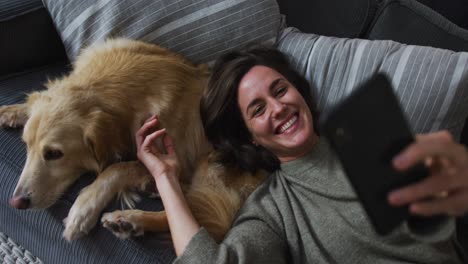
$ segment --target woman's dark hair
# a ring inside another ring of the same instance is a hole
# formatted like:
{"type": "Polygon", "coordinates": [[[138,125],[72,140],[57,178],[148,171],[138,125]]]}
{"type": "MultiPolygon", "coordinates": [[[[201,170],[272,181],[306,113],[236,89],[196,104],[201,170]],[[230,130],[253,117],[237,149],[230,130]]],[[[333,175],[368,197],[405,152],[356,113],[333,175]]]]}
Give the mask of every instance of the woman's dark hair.
{"type": "Polygon", "coordinates": [[[273,69],[285,77],[299,92],[312,112],[314,123],[317,118],[315,107],[312,103],[309,85],[305,79],[292,69],[286,56],[276,49],[263,47],[256,47],[243,51],[234,51],[221,56],[214,65],[209,83],[202,97],[200,105],[200,113],[205,133],[209,141],[218,152],[218,161],[228,166],[237,166],[244,170],[252,172],[262,169],[271,172],[279,169],[280,163],[277,157],[270,151],[260,146],[254,146],[252,136],[246,126],[239,108],[237,97],[239,84],[244,75],[252,68],[259,65],[268,67],[273,69]]]}

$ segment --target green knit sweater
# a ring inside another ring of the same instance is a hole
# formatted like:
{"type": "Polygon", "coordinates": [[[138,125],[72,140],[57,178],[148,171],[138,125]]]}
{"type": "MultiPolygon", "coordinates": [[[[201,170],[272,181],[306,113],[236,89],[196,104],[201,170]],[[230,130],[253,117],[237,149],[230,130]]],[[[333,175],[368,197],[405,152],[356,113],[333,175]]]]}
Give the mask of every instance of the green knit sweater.
{"type": "Polygon", "coordinates": [[[339,162],[325,141],[321,139],[311,152],[304,157],[281,165],[281,170],[274,173],[250,196],[222,244],[217,244],[203,228],[192,238],[182,255],[174,263],[256,263],[371,263],[460,263],[455,251],[452,240],[454,229],[454,220],[448,218],[429,233],[416,233],[404,224],[387,236],[380,236],[375,233],[355,194],[343,173],[339,162]]]}

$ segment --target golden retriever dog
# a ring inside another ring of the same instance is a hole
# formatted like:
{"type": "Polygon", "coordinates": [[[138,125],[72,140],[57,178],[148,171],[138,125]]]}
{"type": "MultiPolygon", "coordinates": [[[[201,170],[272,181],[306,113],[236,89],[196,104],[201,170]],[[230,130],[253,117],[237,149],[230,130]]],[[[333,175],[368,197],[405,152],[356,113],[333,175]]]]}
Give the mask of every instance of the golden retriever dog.
{"type": "MultiPolygon", "coordinates": [[[[232,168],[226,168],[213,161],[214,152],[205,137],[199,114],[199,100],[209,77],[207,66],[193,64],[179,55],[157,46],[127,39],[113,39],[88,47],[79,55],[70,74],[60,79],[48,82],[46,90],[29,94],[25,103],[0,107],[0,125],[4,127],[23,127],[23,139],[27,146],[27,160],[9,204],[19,209],[47,208],[57,201],[67,188],[85,173],[91,171],[97,174],[97,179],[81,191],[65,220],[64,238],[71,241],[85,234],[96,225],[106,205],[116,197],[120,197],[130,208],[134,208],[134,191],[156,189],[153,179],[142,163],[137,160],[134,136],[144,120],[152,114],[158,114],[160,123],[174,139],[176,152],[180,163],[180,179],[189,204],[197,220],[219,241],[223,238],[243,201],[265,177],[262,172],[254,175],[232,168]]],[[[122,238],[142,234],[146,231],[164,232],[169,230],[165,212],[146,212],[128,209],[103,214],[101,220],[104,226],[122,238]]]]}

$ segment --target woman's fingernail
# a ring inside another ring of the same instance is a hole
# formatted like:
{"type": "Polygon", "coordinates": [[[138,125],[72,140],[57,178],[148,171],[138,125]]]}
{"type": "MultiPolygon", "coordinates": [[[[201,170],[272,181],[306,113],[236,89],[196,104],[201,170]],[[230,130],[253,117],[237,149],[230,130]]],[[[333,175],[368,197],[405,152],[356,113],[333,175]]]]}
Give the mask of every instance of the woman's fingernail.
{"type": "Polygon", "coordinates": [[[420,207],[416,204],[412,204],[409,206],[409,210],[411,214],[418,214],[422,213],[419,211],[421,211],[420,207]]]}
{"type": "Polygon", "coordinates": [[[405,165],[406,159],[407,158],[403,155],[399,155],[397,156],[393,159],[393,163],[397,168],[401,168],[405,165]]]}
{"type": "Polygon", "coordinates": [[[391,205],[399,205],[401,201],[401,195],[397,192],[391,192],[388,196],[388,200],[391,205]]]}

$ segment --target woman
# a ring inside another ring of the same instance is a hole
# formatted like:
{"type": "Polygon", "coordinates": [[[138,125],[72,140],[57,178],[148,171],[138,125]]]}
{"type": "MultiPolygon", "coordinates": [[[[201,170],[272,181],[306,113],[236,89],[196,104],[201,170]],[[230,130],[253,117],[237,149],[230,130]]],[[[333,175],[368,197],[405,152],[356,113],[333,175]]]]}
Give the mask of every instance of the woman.
{"type": "MultiPolygon", "coordinates": [[[[316,132],[314,122],[317,118],[311,100],[307,83],[291,69],[286,59],[280,52],[269,49],[254,49],[246,52],[232,52],[222,57],[214,67],[212,77],[201,103],[201,113],[206,134],[212,145],[224,155],[219,160],[228,166],[233,165],[252,171],[263,168],[273,174],[249,197],[229,233],[221,244],[216,244],[206,231],[198,225],[187,205],[176,177],[177,165],[171,139],[162,129],[152,133],[157,124],[157,117],[150,118],[137,133],[138,157],[148,168],[154,177],[166,211],[175,248],[179,263],[389,263],[409,262],[430,263],[459,263],[452,240],[454,227],[453,219],[449,217],[427,230],[419,230],[417,225],[406,224],[384,237],[375,234],[366,215],[346,179],[337,160],[326,143],[316,132]],[[154,140],[162,137],[168,154],[159,153],[151,147],[154,140]]],[[[391,192],[388,198],[393,206],[410,205],[410,210],[413,215],[428,216],[442,214],[449,216],[460,215],[468,211],[468,154],[465,148],[455,142],[446,131],[432,134],[417,136],[416,141],[394,159],[395,169],[404,170],[424,159],[431,168],[431,176],[419,183],[391,192]],[[427,200],[436,195],[445,197],[427,200]]]]}

